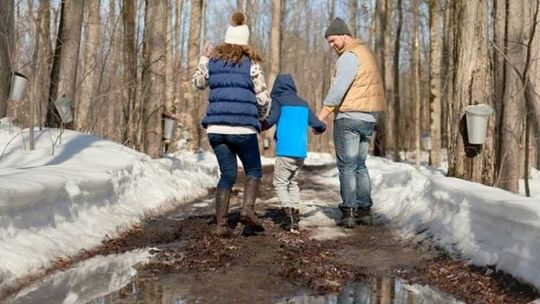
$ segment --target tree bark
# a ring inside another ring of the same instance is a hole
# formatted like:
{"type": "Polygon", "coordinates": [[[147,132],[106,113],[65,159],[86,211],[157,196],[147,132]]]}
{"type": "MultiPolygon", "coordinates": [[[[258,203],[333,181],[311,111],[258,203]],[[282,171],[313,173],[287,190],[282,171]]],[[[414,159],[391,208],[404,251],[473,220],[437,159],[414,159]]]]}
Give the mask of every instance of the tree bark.
{"type": "Polygon", "coordinates": [[[523,95],[524,87],[521,77],[524,73],[526,48],[523,44],[526,33],[524,31],[524,22],[525,16],[523,0],[509,0],[507,3],[505,55],[506,61],[505,77],[506,83],[502,106],[502,119],[500,139],[500,166],[498,174],[498,181],[497,185],[501,188],[513,192],[518,192],[519,188],[518,182],[520,177],[520,165],[522,162],[520,159],[524,127],[524,111],[525,107],[523,95]]]}
{"type": "Polygon", "coordinates": [[[14,7],[14,3],[13,0],[0,0],[0,7],[2,8],[0,12],[0,118],[6,116],[7,110],[7,100],[9,96],[10,82],[12,71],[11,55],[13,48],[14,7]]]}
{"type": "Polygon", "coordinates": [[[77,130],[92,132],[93,127],[92,122],[92,108],[93,100],[96,94],[96,86],[98,81],[99,73],[97,58],[100,47],[100,0],[86,0],[85,5],[87,13],[87,18],[85,24],[84,55],[83,56],[83,76],[78,97],[76,101],[75,111],[75,126],[77,130]]]}
{"type": "Polygon", "coordinates": [[[168,113],[172,113],[175,96],[175,92],[174,89],[175,85],[174,76],[174,42],[172,21],[172,17],[173,7],[170,0],[167,1],[166,18],[166,63],[165,67],[166,71],[166,90],[165,105],[165,109],[168,113]]]}
{"type": "Polygon", "coordinates": [[[358,0],[349,0],[349,12],[350,14],[348,26],[351,33],[352,37],[356,37],[357,35],[357,26],[358,6],[358,0]]]}
{"type": "Polygon", "coordinates": [[[165,73],[166,39],[166,20],[165,16],[166,4],[166,0],[146,0],[145,28],[143,46],[143,73],[142,77],[143,123],[143,134],[144,152],[155,158],[161,157],[162,129],[162,116],[164,104],[165,90],[165,73]]]}
{"type": "Polygon", "coordinates": [[[37,80],[36,89],[36,98],[35,103],[37,107],[37,121],[39,126],[42,128],[47,112],[43,110],[47,108],[48,100],[48,96],[50,88],[50,82],[51,70],[54,56],[51,42],[50,29],[51,19],[50,10],[51,8],[49,0],[43,0],[39,2],[39,28],[40,32],[38,60],[36,82],[37,80]]]}
{"type": "Polygon", "coordinates": [[[401,113],[400,108],[400,99],[399,76],[400,50],[400,44],[401,34],[403,19],[402,0],[398,0],[397,4],[398,16],[396,34],[394,42],[393,76],[393,106],[392,106],[394,114],[392,123],[393,135],[393,161],[400,161],[400,155],[401,143],[400,136],[398,136],[400,128],[401,113]]]}
{"type": "Polygon", "coordinates": [[[420,5],[419,0],[415,0],[414,7],[413,12],[414,10],[414,40],[413,44],[414,54],[414,78],[415,86],[414,84],[415,92],[415,111],[414,115],[415,127],[415,152],[416,150],[415,164],[416,168],[419,168],[421,159],[421,149],[420,145],[421,127],[421,123],[420,119],[421,115],[421,104],[422,102],[421,93],[420,50],[420,41],[421,39],[419,13],[420,15],[419,8],[420,5]]]}
{"type": "Polygon", "coordinates": [[[50,89],[46,123],[47,127],[60,127],[62,123],[61,119],[55,107],[54,102],[59,98],[69,98],[73,103],[75,96],[78,62],[81,32],[83,16],[83,0],[79,0],[67,1],[63,0],[61,4],[61,13],[57,41],[55,49],[53,66],[51,73],[51,84],[50,89]]]}
{"type": "Polygon", "coordinates": [[[469,144],[467,134],[464,112],[465,105],[474,104],[485,104],[492,105],[493,93],[492,73],[489,60],[488,41],[488,18],[487,14],[488,8],[487,0],[469,1],[462,0],[455,3],[455,13],[452,20],[460,20],[461,26],[454,27],[452,59],[454,58],[453,67],[452,86],[453,90],[450,99],[452,103],[449,115],[451,136],[449,146],[449,164],[448,175],[486,184],[493,185],[495,172],[494,163],[494,122],[492,118],[488,120],[485,143],[481,146],[469,144]]]}
{"type": "Polygon", "coordinates": [[[201,147],[201,138],[199,128],[200,128],[199,121],[199,115],[198,115],[200,106],[199,101],[199,95],[196,95],[191,88],[191,83],[190,79],[194,72],[199,59],[201,26],[202,16],[202,0],[191,0],[190,26],[189,30],[188,51],[188,80],[184,83],[185,93],[185,108],[190,110],[187,112],[191,114],[191,128],[190,132],[193,139],[191,144],[191,148],[197,150],[201,147]]]}
{"type": "MultiPolygon", "coordinates": [[[[388,104],[388,99],[391,95],[388,94],[388,85],[386,77],[387,71],[386,66],[387,62],[386,53],[386,34],[391,35],[387,31],[387,10],[386,1],[376,1],[376,5],[375,9],[376,13],[375,23],[376,21],[376,50],[378,57],[385,90],[385,101],[387,110],[390,108],[388,104]]],[[[378,119],[374,141],[374,146],[373,155],[382,157],[386,156],[387,130],[387,125],[388,115],[383,112],[378,119]]]]}
{"type": "Polygon", "coordinates": [[[136,109],[140,110],[140,106],[136,108],[137,102],[137,64],[136,60],[137,56],[136,43],[136,2],[131,0],[124,0],[122,3],[123,42],[123,60],[124,70],[123,74],[124,82],[124,96],[122,120],[122,143],[127,145],[136,146],[139,142],[136,131],[139,126],[138,122],[141,116],[137,114],[136,109]]]}
{"type": "Polygon", "coordinates": [[[432,141],[432,148],[430,151],[430,155],[429,162],[431,166],[439,167],[441,163],[441,106],[442,84],[441,70],[442,66],[442,40],[441,17],[441,11],[440,0],[429,0],[430,22],[430,32],[431,36],[430,43],[430,100],[430,130],[432,141]]]}

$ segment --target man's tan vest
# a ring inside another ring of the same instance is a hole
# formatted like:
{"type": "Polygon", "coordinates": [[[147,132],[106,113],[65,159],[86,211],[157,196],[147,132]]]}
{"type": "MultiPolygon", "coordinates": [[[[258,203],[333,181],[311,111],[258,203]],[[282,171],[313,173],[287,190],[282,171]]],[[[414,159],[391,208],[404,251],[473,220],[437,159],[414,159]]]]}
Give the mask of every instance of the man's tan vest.
{"type": "Polygon", "coordinates": [[[351,52],[355,54],[359,60],[360,67],[356,75],[354,80],[337,110],[337,112],[350,112],[355,111],[372,112],[385,111],[384,89],[380,71],[374,53],[359,41],[356,40],[345,48],[343,52],[351,52]]]}

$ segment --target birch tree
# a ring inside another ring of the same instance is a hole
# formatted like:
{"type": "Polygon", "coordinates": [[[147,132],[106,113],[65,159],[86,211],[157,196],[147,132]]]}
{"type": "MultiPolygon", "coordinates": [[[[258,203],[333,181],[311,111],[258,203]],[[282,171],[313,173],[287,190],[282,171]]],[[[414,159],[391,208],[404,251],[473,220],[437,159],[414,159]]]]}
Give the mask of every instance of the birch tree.
{"type": "Polygon", "coordinates": [[[429,0],[430,26],[430,65],[429,63],[430,73],[430,133],[432,140],[432,148],[430,151],[429,164],[435,167],[439,167],[441,163],[441,105],[442,83],[441,73],[442,63],[442,44],[441,11],[440,0],[429,0]]]}

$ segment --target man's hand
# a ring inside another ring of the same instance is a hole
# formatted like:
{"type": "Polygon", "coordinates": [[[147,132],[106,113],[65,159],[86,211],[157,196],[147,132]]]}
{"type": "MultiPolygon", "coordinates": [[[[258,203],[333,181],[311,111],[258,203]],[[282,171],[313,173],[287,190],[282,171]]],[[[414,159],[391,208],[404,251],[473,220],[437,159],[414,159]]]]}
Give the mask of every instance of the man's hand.
{"type": "Polygon", "coordinates": [[[323,122],[326,123],[326,120],[330,113],[330,112],[323,107],[318,114],[318,119],[323,122]]]}

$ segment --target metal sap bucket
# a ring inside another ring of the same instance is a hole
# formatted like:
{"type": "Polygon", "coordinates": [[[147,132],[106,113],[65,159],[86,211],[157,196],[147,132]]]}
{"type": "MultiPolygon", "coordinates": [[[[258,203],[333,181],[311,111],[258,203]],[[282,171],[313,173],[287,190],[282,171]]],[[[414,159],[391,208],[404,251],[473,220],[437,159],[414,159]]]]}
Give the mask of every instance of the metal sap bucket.
{"type": "Polygon", "coordinates": [[[468,142],[471,144],[483,144],[485,140],[485,132],[486,134],[488,116],[494,112],[494,109],[490,106],[486,104],[480,104],[476,105],[470,105],[465,107],[466,120],[467,126],[468,142]]]}
{"type": "Polygon", "coordinates": [[[67,97],[63,97],[58,99],[54,102],[54,103],[63,123],[69,123],[73,121],[72,100],[72,99],[67,97]]]}
{"type": "Polygon", "coordinates": [[[421,143],[422,149],[426,151],[430,151],[432,149],[433,141],[431,135],[424,133],[421,137],[421,143]]]}
{"type": "Polygon", "coordinates": [[[28,78],[22,74],[16,72],[12,74],[10,86],[9,99],[13,100],[18,102],[21,101],[24,93],[25,88],[28,82],[28,78]]]}
{"type": "Polygon", "coordinates": [[[168,118],[164,118],[163,121],[164,121],[164,125],[163,138],[167,140],[171,140],[174,138],[175,132],[177,126],[177,122],[176,119],[168,118]]]}

